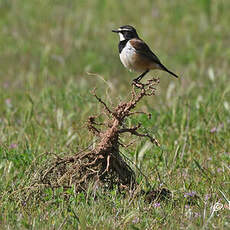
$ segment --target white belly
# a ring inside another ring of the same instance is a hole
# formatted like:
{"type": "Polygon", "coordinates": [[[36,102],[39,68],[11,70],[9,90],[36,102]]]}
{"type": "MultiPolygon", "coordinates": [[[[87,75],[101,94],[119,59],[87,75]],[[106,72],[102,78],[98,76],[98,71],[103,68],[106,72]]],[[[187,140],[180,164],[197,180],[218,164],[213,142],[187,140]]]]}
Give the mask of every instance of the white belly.
{"type": "Polygon", "coordinates": [[[126,46],[125,46],[120,54],[120,59],[123,65],[127,68],[132,71],[138,71],[135,67],[134,63],[135,57],[135,49],[131,46],[129,42],[127,42],[126,46]]]}

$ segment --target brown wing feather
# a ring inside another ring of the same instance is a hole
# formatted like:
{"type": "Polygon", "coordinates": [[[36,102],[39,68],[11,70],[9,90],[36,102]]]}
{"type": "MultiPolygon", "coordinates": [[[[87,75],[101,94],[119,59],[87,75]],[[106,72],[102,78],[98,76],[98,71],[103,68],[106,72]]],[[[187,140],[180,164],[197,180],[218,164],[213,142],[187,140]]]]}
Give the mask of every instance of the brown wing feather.
{"type": "Polygon", "coordinates": [[[131,45],[135,48],[137,54],[139,54],[143,56],[148,61],[152,63],[148,63],[148,66],[152,67],[153,69],[155,68],[163,70],[169,73],[175,77],[178,78],[178,76],[169,70],[162,64],[158,58],[150,49],[147,44],[140,39],[138,39],[134,38],[129,41],[131,45]]]}
{"type": "Polygon", "coordinates": [[[131,45],[135,48],[137,53],[142,55],[147,58],[152,60],[154,62],[160,65],[162,65],[160,61],[157,56],[153,53],[147,44],[140,39],[138,39],[134,38],[129,41],[131,45]]]}

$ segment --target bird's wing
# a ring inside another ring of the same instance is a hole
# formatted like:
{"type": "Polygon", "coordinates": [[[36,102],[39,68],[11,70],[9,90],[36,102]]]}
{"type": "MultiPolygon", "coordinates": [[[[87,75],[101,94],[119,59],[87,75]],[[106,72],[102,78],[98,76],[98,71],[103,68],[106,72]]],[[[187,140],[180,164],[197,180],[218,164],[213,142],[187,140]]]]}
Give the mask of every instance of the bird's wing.
{"type": "Polygon", "coordinates": [[[135,48],[136,52],[140,54],[149,59],[153,59],[151,60],[157,63],[157,64],[162,65],[160,61],[156,55],[154,54],[146,43],[140,39],[138,39],[134,38],[129,41],[131,45],[135,48]]]}
{"type": "Polygon", "coordinates": [[[178,76],[169,70],[162,64],[158,58],[151,50],[145,42],[140,39],[138,39],[134,38],[134,39],[129,40],[130,44],[135,48],[136,52],[149,60],[150,60],[158,64],[160,69],[165,71],[169,73],[175,77],[178,78],[178,76]]]}

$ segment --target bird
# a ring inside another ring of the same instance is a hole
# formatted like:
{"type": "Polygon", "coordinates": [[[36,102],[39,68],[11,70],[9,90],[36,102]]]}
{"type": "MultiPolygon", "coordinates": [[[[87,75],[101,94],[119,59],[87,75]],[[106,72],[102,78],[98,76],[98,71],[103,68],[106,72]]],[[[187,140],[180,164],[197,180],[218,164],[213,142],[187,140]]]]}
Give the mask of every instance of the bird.
{"type": "Polygon", "coordinates": [[[157,69],[165,71],[177,78],[179,77],[174,73],[169,70],[163,65],[159,59],[152,51],[149,47],[138,35],[135,28],[133,26],[127,25],[123,25],[125,26],[122,26],[117,29],[113,29],[112,32],[117,33],[119,34],[120,40],[118,46],[119,51],[120,59],[123,65],[131,71],[140,72],[142,73],[139,76],[132,81],[136,82],[140,82],[143,77],[151,70],[157,69]]]}

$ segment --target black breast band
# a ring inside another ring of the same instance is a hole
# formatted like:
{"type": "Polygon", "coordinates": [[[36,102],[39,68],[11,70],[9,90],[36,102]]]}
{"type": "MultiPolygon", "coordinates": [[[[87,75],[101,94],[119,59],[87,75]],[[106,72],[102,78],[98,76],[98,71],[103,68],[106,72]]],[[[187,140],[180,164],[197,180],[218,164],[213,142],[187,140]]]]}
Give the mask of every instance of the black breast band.
{"type": "Polygon", "coordinates": [[[126,40],[120,41],[118,46],[119,50],[119,53],[121,53],[123,49],[129,40],[127,38],[126,40]]]}

